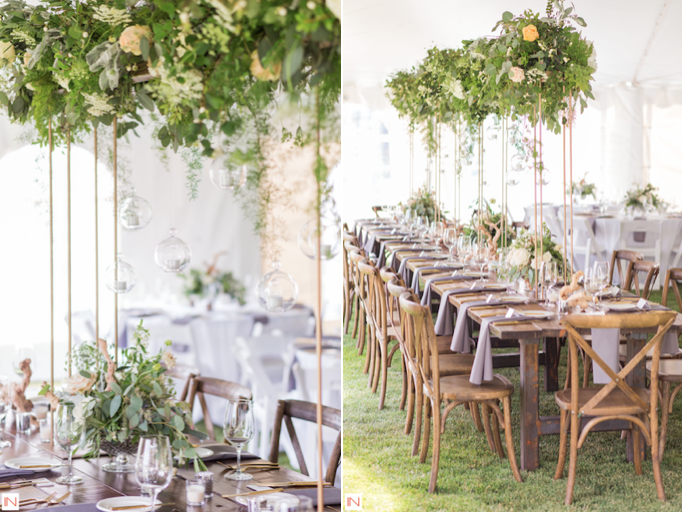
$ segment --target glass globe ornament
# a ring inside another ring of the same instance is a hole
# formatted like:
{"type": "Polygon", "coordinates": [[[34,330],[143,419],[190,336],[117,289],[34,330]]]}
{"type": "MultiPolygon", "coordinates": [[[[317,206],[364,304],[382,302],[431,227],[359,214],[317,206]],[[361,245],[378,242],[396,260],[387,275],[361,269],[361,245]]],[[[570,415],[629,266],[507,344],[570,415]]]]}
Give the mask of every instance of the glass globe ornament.
{"type": "Polygon", "coordinates": [[[321,236],[318,237],[317,219],[311,219],[303,225],[298,234],[298,245],[302,252],[308,257],[313,260],[317,259],[318,242],[319,237],[321,259],[324,260],[329,260],[335,257],[339,252],[341,245],[341,231],[338,223],[327,217],[323,216],[320,220],[320,230],[321,236]]]}
{"type": "Polygon", "coordinates": [[[220,190],[238,190],[246,183],[246,179],[248,168],[246,164],[242,165],[230,162],[227,155],[220,155],[213,162],[209,170],[209,177],[211,182],[220,190]]]}
{"type": "Polygon", "coordinates": [[[158,266],[166,272],[173,273],[178,273],[182,271],[189,265],[191,257],[191,251],[187,243],[180,239],[176,235],[176,229],[172,228],[169,230],[170,236],[158,244],[155,250],[155,261],[158,266]]]}
{"type": "Polygon", "coordinates": [[[507,177],[507,185],[512,186],[512,187],[518,185],[520,182],[520,178],[517,173],[509,173],[507,177]]]}
{"type": "Polygon", "coordinates": [[[511,159],[510,171],[518,173],[522,173],[527,171],[526,163],[523,155],[519,154],[515,154],[511,159]]]}
{"type": "Polygon", "coordinates": [[[548,170],[544,169],[540,174],[540,180],[543,186],[547,186],[551,181],[551,177],[548,170]]]}
{"type": "Polygon", "coordinates": [[[290,275],[280,270],[281,263],[278,260],[272,263],[273,270],[262,277],[257,284],[256,290],[259,303],[263,308],[270,312],[283,312],[293,308],[299,293],[298,285],[290,275]]]}
{"type": "Polygon", "coordinates": [[[108,289],[115,293],[126,293],[132,290],[136,283],[136,274],[132,266],[122,260],[122,254],[119,253],[115,262],[110,265],[105,271],[105,282],[108,289]]]}
{"type": "Polygon", "coordinates": [[[499,125],[490,125],[486,130],[486,135],[489,141],[498,141],[501,130],[501,126],[499,125]]]}
{"type": "Polygon", "coordinates": [[[149,202],[133,193],[133,196],[125,199],[120,202],[118,211],[119,221],[125,230],[137,230],[146,227],[152,219],[153,212],[149,202]]]}

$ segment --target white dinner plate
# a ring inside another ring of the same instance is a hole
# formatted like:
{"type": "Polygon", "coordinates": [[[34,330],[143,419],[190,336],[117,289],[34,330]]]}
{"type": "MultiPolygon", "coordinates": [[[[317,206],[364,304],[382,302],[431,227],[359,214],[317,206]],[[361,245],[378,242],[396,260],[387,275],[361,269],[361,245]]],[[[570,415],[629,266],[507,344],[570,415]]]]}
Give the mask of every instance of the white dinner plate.
{"type": "MultiPolygon", "coordinates": [[[[213,451],[207,448],[203,447],[196,447],[195,450],[196,453],[199,458],[202,459],[212,456],[214,453],[213,451]]],[[[177,455],[174,459],[178,459],[177,455]]]]}
{"type": "Polygon", "coordinates": [[[519,313],[525,316],[541,319],[548,318],[554,315],[554,313],[547,311],[540,311],[534,310],[536,311],[519,311],[519,313]]]}
{"type": "MultiPolygon", "coordinates": [[[[261,506],[262,510],[271,510],[275,509],[274,505],[279,502],[284,500],[299,499],[295,495],[287,493],[281,492],[283,493],[273,493],[261,495],[265,498],[265,506],[261,506]]],[[[247,502],[248,496],[239,496],[234,498],[239,504],[247,506],[247,502]]],[[[264,487],[265,490],[270,488],[264,487]]]]}
{"type": "MultiPolygon", "coordinates": [[[[148,505],[145,507],[131,509],[131,511],[138,512],[143,512],[148,511],[152,508],[149,505],[151,501],[151,497],[139,496],[123,496],[119,497],[115,497],[101,500],[96,504],[97,509],[104,512],[115,512],[112,508],[119,507],[142,505],[148,505]]],[[[162,502],[157,499],[154,503],[159,506],[162,502]]]]}
{"type": "Polygon", "coordinates": [[[49,471],[55,468],[62,466],[62,462],[56,461],[51,459],[36,457],[19,457],[21,458],[16,458],[5,461],[5,465],[9,468],[16,469],[29,469],[36,472],[40,472],[49,471]],[[20,466],[48,466],[50,467],[28,468],[23,468],[20,466]]]}
{"type": "Polygon", "coordinates": [[[619,311],[632,311],[637,310],[636,302],[604,302],[601,304],[610,310],[619,311]]]}

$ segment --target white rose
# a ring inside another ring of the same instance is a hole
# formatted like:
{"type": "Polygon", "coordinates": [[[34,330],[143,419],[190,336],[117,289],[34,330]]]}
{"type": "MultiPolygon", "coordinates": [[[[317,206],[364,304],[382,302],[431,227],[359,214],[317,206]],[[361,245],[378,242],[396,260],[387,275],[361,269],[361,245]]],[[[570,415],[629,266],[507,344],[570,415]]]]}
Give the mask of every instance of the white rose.
{"type": "Polygon", "coordinates": [[[525,249],[521,248],[517,248],[510,251],[507,257],[507,262],[511,265],[517,267],[522,267],[527,265],[530,259],[530,253],[525,249]]]}
{"type": "Polygon", "coordinates": [[[95,376],[92,376],[88,379],[79,374],[71,376],[63,381],[63,390],[72,395],[85,393],[91,389],[95,382],[95,376]]]}
{"type": "Polygon", "coordinates": [[[523,81],[525,77],[525,74],[523,69],[519,67],[511,67],[511,68],[508,73],[509,78],[514,82],[519,83],[523,81]]]}
{"type": "Polygon", "coordinates": [[[591,55],[590,56],[587,63],[589,67],[593,68],[596,72],[598,68],[596,60],[597,54],[597,53],[593,46],[591,55]]]}
{"type": "Polygon", "coordinates": [[[545,252],[543,255],[543,262],[548,263],[552,260],[552,256],[551,256],[550,252],[545,252]]]}
{"type": "Polygon", "coordinates": [[[342,10],[341,9],[341,4],[342,6],[341,0],[326,0],[326,5],[329,10],[339,19],[341,19],[342,10]]]}
{"type": "Polygon", "coordinates": [[[647,199],[646,195],[642,195],[638,197],[638,201],[641,203],[644,203],[647,199]]]}
{"type": "Polygon", "coordinates": [[[175,367],[176,363],[176,359],[174,355],[169,351],[168,350],[164,352],[162,356],[161,361],[165,365],[168,370],[170,370],[175,367]]]}

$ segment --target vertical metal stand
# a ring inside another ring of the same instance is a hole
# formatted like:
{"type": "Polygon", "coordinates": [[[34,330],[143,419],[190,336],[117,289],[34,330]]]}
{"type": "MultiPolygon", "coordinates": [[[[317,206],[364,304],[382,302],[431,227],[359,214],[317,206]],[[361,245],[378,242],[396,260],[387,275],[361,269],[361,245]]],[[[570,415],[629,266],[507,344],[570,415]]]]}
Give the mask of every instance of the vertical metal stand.
{"type": "MultiPolygon", "coordinates": [[[[49,220],[50,254],[50,363],[50,385],[52,390],[54,390],[54,362],[55,350],[54,327],[54,240],[53,236],[54,232],[53,183],[53,163],[52,159],[53,147],[53,142],[52,119],[48,120],[48,158],[49,180],[49,220]]],[[[52,411],[52,421],[54,418],[54,411],[52,411]]]]}
{"type": "MultiPolygon", "coordinates": [[[[114,262],[116,262],[118,255],[118,215],[117,208],[118,210],[117,163],[117,116],[114,116],[113,123],[113,177],[114,189],[113,193],[114,221],[114,262]]],[[[115,361],[118,365],[118,350],[119,346],[118,331],[118,294],[114,292],[114,327],[115,349],[115,361]]]]}
{"type": "Polygon", "coordinates": [[[68,311],[67,315],[68,331],[68,376],[71,377],[72,373],[72,283],[71,260],[71,153],[71,149],[70,130],[67,126],[67,269],[68,291],[68,311]]]}
{"type": "Polygon", "coordinates": [[[97,127],[94,127],[94,188],[95,208],[94,212],[95,230],[95,335],[95,339],[99,341],[99,270],[98,247],[98,138],[97,127]]]}

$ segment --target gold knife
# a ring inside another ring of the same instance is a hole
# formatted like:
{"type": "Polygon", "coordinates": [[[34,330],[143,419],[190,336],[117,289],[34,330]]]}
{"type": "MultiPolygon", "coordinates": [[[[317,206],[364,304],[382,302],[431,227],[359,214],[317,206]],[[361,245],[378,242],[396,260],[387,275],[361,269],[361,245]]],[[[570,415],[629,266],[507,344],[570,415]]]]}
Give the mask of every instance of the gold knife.
{"type": "MultiPolygon", "coordinates": [[[[123,510],[132,510],[137,509],[148,508],[151,506],[148,504],[143,504],[139,505],[133,505],[125,506],[113,507],[110,509],[116,511],[123,510]]],[[[155,505],[155,508],[168,505],[173,505],[176,503],[163,503],[155,505]]]]}
{"type": "MultiPolygon", "coordinates": [[[[318,481],[298,481],[294,482],[263,483],[263,485],[278,487],[312,487],[318,485],[318,481]]],[[[332,484],[328,482],[323,482],[323,486],[331,486],[332,484]]]]}
{"type": "Polygon", "coordinates": [[[272,489],[268,490],[252,492],[248,493],[235,494],[227,495],[221,495],[221,497],[226,498],[231,498],[243,496],[251,496],[271,493],[282,492],[283,492],[283,488],[275,488],[277,489],[272,489]]]}

